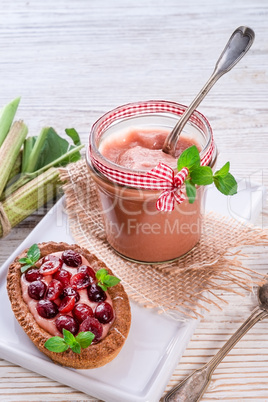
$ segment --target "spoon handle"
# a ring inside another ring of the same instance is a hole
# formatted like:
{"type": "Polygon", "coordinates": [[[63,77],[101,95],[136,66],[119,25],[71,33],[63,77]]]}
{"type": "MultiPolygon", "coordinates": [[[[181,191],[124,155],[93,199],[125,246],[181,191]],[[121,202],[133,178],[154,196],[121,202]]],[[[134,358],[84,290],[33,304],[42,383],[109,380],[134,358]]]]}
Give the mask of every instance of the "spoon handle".
{"type": "Polygon", "coordinates": [[[180,383],[167,393],[164,399],[165,402],[194,402],[199,401],[207,388],[212,374],[218,365],[234,346],[253,325],[264,318],[268,316],[268,312],[256,307],[248,318],[232,336],[211,360],[202,367],[191,374],[180,383]]]}
{"type": "Polygon", "coordinates": [[[183,128],[191,115],[201,102],[219,78],[224,74],[232,69],[251,47],[255,37],[254,31],[250,27],[241,26],[234,31],[226,45],[217,62],[213,73],[207,82],[187,109],[166,139],[162,151],[175,156],[176,145],[180,134],[183,128]]]}

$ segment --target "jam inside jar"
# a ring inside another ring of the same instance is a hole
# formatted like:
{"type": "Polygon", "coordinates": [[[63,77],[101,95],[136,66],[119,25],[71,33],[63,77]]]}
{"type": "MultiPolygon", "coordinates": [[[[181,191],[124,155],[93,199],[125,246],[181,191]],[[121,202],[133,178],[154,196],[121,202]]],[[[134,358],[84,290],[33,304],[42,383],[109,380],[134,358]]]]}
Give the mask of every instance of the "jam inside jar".
{"type": "MultiPolygon", "coordinates": [[[[107,240],[114,250],[125,258],[144,263],[159,263],[174,260],[188,253],[200,240],[205,197],[204,187],[198,187],[194,203],[190,204],[187,197],[181,204],[175,202],[173,211],[159,211],[156,206],[157,202],[163,190],[159,190],[144,188],[139,185],[139,181],[125,183],[120,181],[121,176],[144,176],[161,162],[170,167],[176,175],[177,159],[182,151],[192,145],[196,145],[200,153],[200,158],[208,153],[213,144],[212,130],[206,118],[200,113],[195,111],[187,123],[178,141],[176,159],[162,152],[162,147],[165,139],[187,107],[176,103],[164,101],[149,101],[125,105],[108,112],[93,125],[90,135],[89,146],[87,153],[87,165],[96,185],[101,205],[107,240]]],[[[209,163],[212,168],[215,163],[216,159],[216,151],[214,147],[209,163]]],[[[184,185],[181,191],[185,193],[184,185]]]]}

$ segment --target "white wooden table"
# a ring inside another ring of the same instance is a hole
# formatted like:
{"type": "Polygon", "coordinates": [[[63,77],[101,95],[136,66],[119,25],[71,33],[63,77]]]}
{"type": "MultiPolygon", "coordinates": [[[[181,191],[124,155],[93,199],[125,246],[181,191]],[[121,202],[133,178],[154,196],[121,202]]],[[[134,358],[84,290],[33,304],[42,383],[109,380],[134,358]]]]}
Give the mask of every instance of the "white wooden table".
{"type": "MultiPolygon", "coordinates": [[[[166,99],[188,104],[206,81],[212,71],[215,62],[233,30],[241,25],[248,25],[255,30],[256,40],[248,55],[229,73],[219,81],[199,108],[210,120],[220,153],[220,162],[230,160],[233,174],[243,177],[253,177],[268,187],[268,30],[267,26],[268,4],[266,0],[212,0],[183,2],[178,0],[119,0],[111,1],[75,0],[41,1],[0,0],[0,106],[18,96],[22,97],[18,117],[24,119],[32,135],[37,134],[43,126],[51,125],[61,133],[67,127],[76,127],[86,145],[90,126],[102,113],[127,102],[151,99],[166,99]]],[[[212,381],[202,400],[247,401],[268,401],[268,320],[256,325],[238,344],[219,366],[213,376],[212,381]]],[[[254,296],[243,297],[228,295],[229,304],[222,312],[214,311],[201,322],[175,372],[174,380],[169,383],[168,388],[208,361],[245,319],[256,303],[254,296]]],[[[0,400],[5,402],[18,401],[95,401],[92,397],[14,365],[0,359],[0,400]]],[[[0,240],[0,263],[2,264],[46,213],[47,208],[43,208],[11,231],[8,237],[0,240]]],[[[256,247],[249,258],[244,257],[244,264],[263,273],[268,272],[268,250],[256,247]]],[[[258,224],[268,226],[267,210],[265,205],[258,224]]]]}

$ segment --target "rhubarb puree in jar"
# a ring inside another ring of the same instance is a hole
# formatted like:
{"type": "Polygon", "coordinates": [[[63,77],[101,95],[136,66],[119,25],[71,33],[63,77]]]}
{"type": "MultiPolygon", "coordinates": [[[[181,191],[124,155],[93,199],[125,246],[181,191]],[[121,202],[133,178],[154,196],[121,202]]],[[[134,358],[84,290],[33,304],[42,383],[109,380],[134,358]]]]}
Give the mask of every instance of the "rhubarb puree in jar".
{"type": "MultiPolygon", "coordinates": [[[[180,136],[177,146],[176,158],[162,152],[162,147],[167,136],[178,121],[178,115],[185,111],[185,106],[165,101],[148,101],[148,102],[124,105],[107,113],[94,124],[90,136],[90,147],[87,156],[88,168],[96,185],[101,207],[107,240],[116,252],[129,259],[140,262],[151,263],[158,263],[174,260],[189,252],[200,240],[202,224],[202,216],[204,204],[204,187],[197,187],[195,203],[190,204],[187,197],[182,203],[175,202],[174,211],[161,211],[157,209],[156,204],[163,190],[146,189],[133,185],[129,186],[117,183],[105,175],[105,170],[99,171],[97,162],[119,174],[129,174],[142,175],[154,168],[161,162],[169,166],[177,173],[177,161],[180,154],[187,148],[193,145],[197,145],[201,158],[212,142],[212,133],[209,123],[203,115],[195,111],[180,136]]],[[[216,155],[213,155],[211,166],[215,163],[216,155]]],[[[185,186],[181,189],[185,194],[185,186]]]]}
{"type": "MultiPolygon", "coordinates": [[[[133,127],[128,130],[116,133],[104,139],[101,143],[99,149],[102,155],[109,160],[121,166],[134,170],[147,171],[155,167],[160,162],[164,163],[174,168],[175,168],[177,159],[170,155],[162,152],[163,144],[170,131],[158,128],[150,129],[133,127]]],[[[199,144],[192,138],[188,138],[182,135],[181,135],[177,145],[176,152],[177,157],[187,148],[195,144],[200,149],[199,144]]]]}

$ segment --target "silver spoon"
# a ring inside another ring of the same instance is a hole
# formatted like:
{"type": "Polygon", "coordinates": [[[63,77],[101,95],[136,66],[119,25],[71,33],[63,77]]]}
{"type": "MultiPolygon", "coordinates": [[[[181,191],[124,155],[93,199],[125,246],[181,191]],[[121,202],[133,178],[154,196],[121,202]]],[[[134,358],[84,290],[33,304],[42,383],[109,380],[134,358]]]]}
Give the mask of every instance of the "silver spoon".
{"type": "Polygon", "coordinates": [[[166,139],[163,146],[162,151],[175,157],[176,146],[181,132],[191,115],[207,94],[219,78],[235,66],[250,48],[254,40],[255,36],[254,32],[250,27],[241,26],[234,31],[226,45],[217,62],[213,73],[207,82],[193,101],[187,109],[166,139]]]}
{"type": "Polygon", "coordinates": [[[218,365],[234,346],[248,331],[255,324],[259,321],[267,317],[268,317],[268,282],[259,287],[258,294],[259,305],[256,307],[248,318],[216,354],[211,360],[198,370],[196,370],[171,390],[165,395],[164,402],[194,402],[199,401],[207,388],[211,378],[212,374],[218,365]]]}

